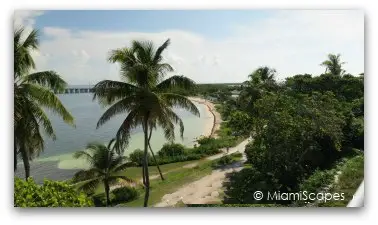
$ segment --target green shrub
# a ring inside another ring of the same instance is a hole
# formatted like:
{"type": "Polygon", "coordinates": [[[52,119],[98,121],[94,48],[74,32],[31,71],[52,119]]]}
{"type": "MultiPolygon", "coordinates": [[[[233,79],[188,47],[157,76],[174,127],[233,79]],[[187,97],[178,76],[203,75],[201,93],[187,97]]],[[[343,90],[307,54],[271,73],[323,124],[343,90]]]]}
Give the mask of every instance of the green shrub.
{"type": "Polygon", "coordinates": [[[316,170],[313,174],[303,181],[299,186],[299,190],[301,191],[305,191],[313,193],[315,193],[319,191],[323,188],[329,185],[333,182],[334,178],[335,172],[334,170],[316,170]]]}
{"type": "MultiPolygon", "coordinates": [[[[130,153],[129,157],[130,161],[135,163],[139,166],[141,166],[143,164],[144,156],[144,151],[139,149],[134,150],[132,153],[130,153]]],[[[147,158],[148,156],[149,166],[152,162],[151,161],[151,156],[149,152],[147,158]]]]}
{"type": "Polygon", "coordinates": [[[205,145],[208,144],[213,143],[217,140],[215,138],[209,137],[202,137],[198,139],[197,138],[197,143],[201,145],[205,145]]]}
{"type": "MultiPolygon", "coordinates": [[[[103,193],[97,194],[92,196],[92,200],[93,200],[95,206],[98,207],[105,207],[106,205],[106,195],[103,191],[103,193]]],[[[109,196],[111,205],[115,198],[115,195],[112,193],[110,193],[109,196]]]]}
{"type": "Polygon", "coordinates": [[[212,161],[212,167],[217,168],[217,167],[221,167],[235,162],[238,160],[236,160],[230,155],[226,155],[212,161]]]}
{"type": "Polygon", "coordinates": [[[138,192],[135,188],[131,187],[123,186],[125,187],[120,187],[113,190],[111,193],[114,194],[114,199],[113,197],[112,203],[116,204],[128,202],[134,200],[138,197],[138,192]]]}
{"type": "Polygon", "coordinates": [[[160,157],[169,156],[177,156],[184,155],[185,153],[185,149],[184,145],[176,143],[167,143],[165,144],[164,144],[160,151],[159,150],[158,154],[160,157]]]}
{"type": "Polygon", "coordinates": [[[43,185],[37,185],[31,177],[26,181],[19,178],[15,178],[14,183],[14,206],[17,207],[88,207],[93,206],[93,201],[85,194],[81,192],[76,191],[73,187],[64,182],[45,180],[43,185]]]}

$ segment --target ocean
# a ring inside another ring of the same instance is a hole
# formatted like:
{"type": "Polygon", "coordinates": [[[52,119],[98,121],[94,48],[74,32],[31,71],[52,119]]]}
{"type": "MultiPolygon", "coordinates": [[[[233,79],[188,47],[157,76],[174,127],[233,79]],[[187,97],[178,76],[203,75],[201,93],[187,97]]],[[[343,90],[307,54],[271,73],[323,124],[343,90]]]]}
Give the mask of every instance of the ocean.
{"type": "MultiPolygon", "coordinates": [[[[93,95],[90,93],[83,93],[79,94],[63,94],[58,96],[66,108],[73,116],[75,120],[75,128],[64,123],[62,119],[48,111],[46,112],[51,120],[57,139],[54,141],[46,137],[45,140],[45,148],[43,153],[31,162],[31,176],[35,178],[39,183],[45,178],[57,180],[69,179],[76,170],[89,167],[85,161],[72,158],[73,153],[80,150],[84,150],[86,145],[91,142],[108,143],[115,135],[122,122],[127,115],[126,113],[116,116],[98,129],[96,129],[97,122],[106,109],[100,105],[97,101],[92,101],[93,95]]],[[[201,116],[197,117],[183,109],[175,107],[174,111],[182,118],[185,128],[183,140],[180,138],[178,126],[176,132],[176,138],[175,142],[181,143],[187,146],[193,146],[195,139],[203,133],[205,129],[205,125],[211,116],[206,110],[205,106],[201,104],[195,103],[200,112],[201,116]]],[[[136,149],[143,149],[143,133],[141,128],[136,128],[132,133],[129,146],[125,151],[125,156],[136,149]]],[[[152,133],[151,144],[153,151],[157,153],[166,141],[161,129],[158,129],[152,133]]],[[[16,175],[23,178],[23,166],[20,162],[16,175]]]]}

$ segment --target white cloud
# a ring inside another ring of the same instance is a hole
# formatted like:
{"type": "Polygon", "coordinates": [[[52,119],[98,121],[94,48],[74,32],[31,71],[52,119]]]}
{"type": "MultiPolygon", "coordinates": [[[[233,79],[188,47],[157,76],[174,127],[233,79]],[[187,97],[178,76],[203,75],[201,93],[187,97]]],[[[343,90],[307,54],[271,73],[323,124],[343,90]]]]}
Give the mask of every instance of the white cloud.
{"type": "Polygon", "coordinates": [[[36,59],[38,70],[53,69],[60,73],[68,83],[75,84],[94,83],[103,79],[119,79],[117,66],[107,62],[108,51],[112,49],[128,46],[132,40],[151,40],[157,45],[162,44],[167,38],[171,38],[171,45],[164,54],[165,59],[175,68],[177,74],[183,74],[200,83],[205,82],[240,82],[247,79],[247,75],[259,66],[267,65],[276,68],[280,79],[300,73],[306,73],[319,74],[325,70],[318,65],[326,58],[327,53],[340,53],[343,60],[347,62],[345,69],[354,75],[364,71],[364,16],[362,11],[317,11],[278,11],[272,16],[256,23],[246,21],[243,25],[235,24],[235,29],[227,38],[215,40],[191,32],[180,30],[167,30],[163,32],[149,33],[136,32],[74,31],[56,27],[49,27],[44,29],[44,34],[49,36],[48,40],[43,41],[40,46],[41,55],[36,59]]]}
{"type": "Polygon", "coordinates": [[[43,33],[47,36],[55,38],[69,38],[71,34],[70,31],[71,30],[61,28],[51,27],[46,27],[43,29],[43,33]]]}

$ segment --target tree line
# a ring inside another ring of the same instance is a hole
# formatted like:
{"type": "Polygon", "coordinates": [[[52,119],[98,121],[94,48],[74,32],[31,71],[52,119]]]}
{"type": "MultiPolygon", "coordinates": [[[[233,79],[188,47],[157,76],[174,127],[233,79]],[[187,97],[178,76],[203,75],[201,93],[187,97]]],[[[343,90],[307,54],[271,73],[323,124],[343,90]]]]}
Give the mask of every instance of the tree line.
{"type": "Polygon", "coordinates": [[[265,199],[257,201],[252,194],[256,191],[262,191],[265,197],[268,192],[299,192],[303,182],[317,171],[333,168],[337,162],[343,158],[364,153],[364,73],[354,76],[348,73],[343,69],[340,55],[329,54],[327,59],[319,65],[325,66],[325,72],[317,76],[309,74],[301,74],[286,78],[283,82],[276,82],[276,71],[268,67],[259,68],[249,75],[249,79],[243,83],[240,95],[237,99],[228,99],[222,106],[220,110],[224,118],[228,121],[228,125],[231,129],[240,133],[249,134],[253,137],[253,141],[248,144],[245,150],[250,167],[232,175],[226,185],[226,194],[225,203],[259,203],[290,204],[290,201],[269,201],[265,199]]]}

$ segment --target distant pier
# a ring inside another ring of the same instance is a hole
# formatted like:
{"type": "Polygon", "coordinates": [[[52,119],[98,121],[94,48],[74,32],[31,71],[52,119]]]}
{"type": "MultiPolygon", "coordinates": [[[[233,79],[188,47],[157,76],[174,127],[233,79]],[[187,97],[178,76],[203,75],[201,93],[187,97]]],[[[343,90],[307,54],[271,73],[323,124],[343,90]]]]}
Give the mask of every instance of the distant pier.
{"type": "Polygon", "coordinates": [[[91,85],[68,85],[63,92],[58,93],[58,92],[55,93],[59,94],[74,94],[89,93],[93,93],[93,86],[91,85]]]}

